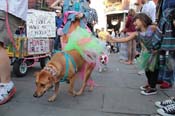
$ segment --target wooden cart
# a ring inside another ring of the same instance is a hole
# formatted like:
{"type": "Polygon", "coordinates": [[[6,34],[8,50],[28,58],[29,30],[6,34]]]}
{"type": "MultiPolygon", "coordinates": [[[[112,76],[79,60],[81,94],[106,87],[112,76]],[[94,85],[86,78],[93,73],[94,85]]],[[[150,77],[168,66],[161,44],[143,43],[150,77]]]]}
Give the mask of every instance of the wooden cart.
{"type": "Polygon", "coordinates": [[[11,64],[13,65],[13,70],[14,74],[18,77],[22,77],[26,75],[28,71],[29,68],[33,66],[38,62],[40,62],[40,65],[42,69],[50,59],[53,48],[53,40],[49,39],[28,39],[27,37],[19,35],[15,35],[14,39],[17,47],[17,49],[14,48],[12,44],[9,44],[7,47],[8,56],[9,56],[11,60],[11,64]]]}

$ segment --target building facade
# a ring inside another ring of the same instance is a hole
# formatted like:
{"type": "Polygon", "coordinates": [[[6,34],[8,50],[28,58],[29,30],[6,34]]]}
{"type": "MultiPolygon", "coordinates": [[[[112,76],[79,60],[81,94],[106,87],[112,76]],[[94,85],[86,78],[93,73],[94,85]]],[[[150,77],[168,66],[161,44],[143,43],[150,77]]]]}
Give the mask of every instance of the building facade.
{"type": "MultiPolygon", "coordinates": [[[[139,12],[141,7],[141,0],[104,0],[105,11],[107,22],[107,28],[110,29],[115,28],[113,29],[118,28],[117,24],[120,25],[120,29],[124,28],[125,24],[125,20],[129,9],[135,9],[136,12],[139,12]]],[[[156,3],[159,1],[157,0],[152,0],[156,3]]]]}
{"type": "Polygon", "coordinates": [[[29,6],[29,9],[36,9],[47,10],[51,9],[48,7],[56,0],[29,0],[29,4],[28,2],[29,6]]]}

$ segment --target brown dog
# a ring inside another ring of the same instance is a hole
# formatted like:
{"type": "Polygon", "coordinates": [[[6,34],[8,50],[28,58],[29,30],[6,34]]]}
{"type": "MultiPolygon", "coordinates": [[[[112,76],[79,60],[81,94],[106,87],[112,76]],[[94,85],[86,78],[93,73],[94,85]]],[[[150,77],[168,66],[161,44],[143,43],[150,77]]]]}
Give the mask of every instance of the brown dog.
{"type": "MultiPolygon", "coordinates": [[[[60,81],[64,76],[66,72],[66,60],[64,55],[65,54],[60,52],[60,53],[55,54],[47,64],[45,68],[40,71],[41,72],[36,73],[36,90],[33,96],[36,97],[40,97],[50,88],[54,85],[54,94],[47,100],[51,102],[55,100],[58,93],[59,85],[60,81]]],[[[72,51],[67,51],[67,55],[68,53],[74,60],[76,64],[76,70],[74,67],[70,59],[69,61],[68,76],[67,78],[70,82],[69,91],[73,96],[80,95],[82,94],[86,86],[86,84],[94,68],[94,65],[92,64],[88,64],[79,53],[75,50],[70,50],[72,51]],[[76,78],[77,75],[76,75],[82,68],[85,63],[85,71],[83,83],[79,92],[75,92],[74,89],[74,82],[76,78]],[[74,71],[77,70],[76,72],[74,71]]]]}

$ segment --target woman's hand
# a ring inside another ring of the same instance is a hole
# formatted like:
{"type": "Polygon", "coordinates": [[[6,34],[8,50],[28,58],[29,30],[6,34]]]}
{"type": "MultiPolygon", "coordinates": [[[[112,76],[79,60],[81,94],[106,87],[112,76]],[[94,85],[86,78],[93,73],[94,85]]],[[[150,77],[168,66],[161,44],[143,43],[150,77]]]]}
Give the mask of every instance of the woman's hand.
{"type": "Polygon", "coordinates": [[[83,13],[78,13],[76,16],[76,18],[80,19],[84,16],[83,13]]]}

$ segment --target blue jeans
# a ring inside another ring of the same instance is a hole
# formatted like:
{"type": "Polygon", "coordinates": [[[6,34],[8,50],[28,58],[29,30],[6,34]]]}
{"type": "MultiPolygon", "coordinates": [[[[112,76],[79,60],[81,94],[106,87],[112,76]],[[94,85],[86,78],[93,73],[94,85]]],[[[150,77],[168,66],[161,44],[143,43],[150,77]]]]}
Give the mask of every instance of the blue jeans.
{"type": "Polygon", "coordinates": [[[174,81],[175,71],[173,70],[174,71],[169,71],[165,66],[163,70],[162,68],[159,73],[159,78],[160,80],[165,81],[172,85],[173,85],[174,81]]]}
{"type": "MultiPolygon", "coordinates": [[[[165,65],[161,67],[160,66],[159,73],[159,79],[157,80],[164,81],[165,81],[172,85],[174,84],[175,76],[175,65],[173,69],[174,70],[169,70],[167,66],[165,65]]],[[[172,55],[171,57],[173,57],[175,63],[175,59],[172,55]]]]}
{"type": "Polygon", "coordinates": [[[60,36],[57,35],[54,41],[54,50],[61,50],[61,45],[60,36]]]}

